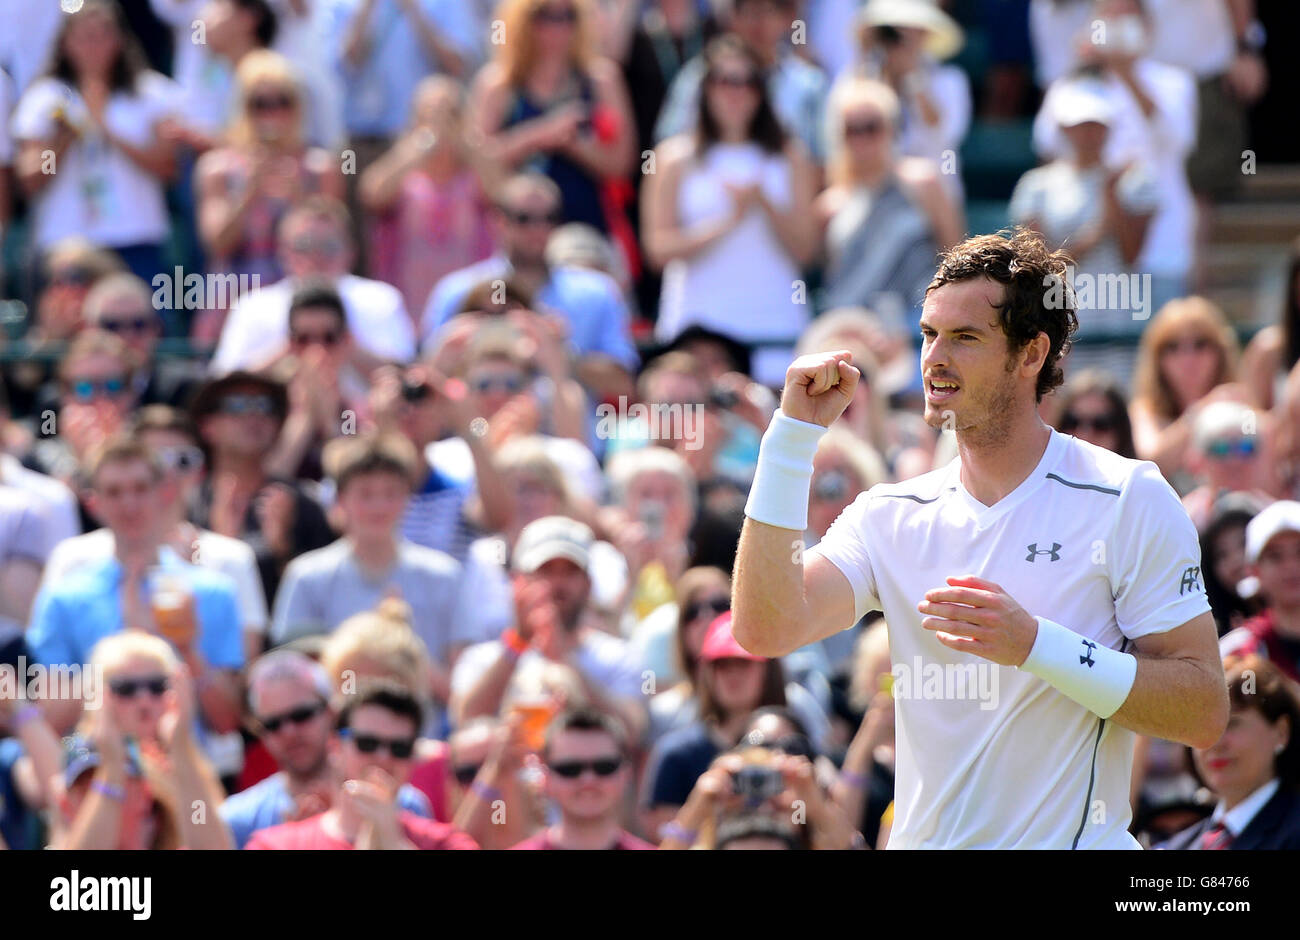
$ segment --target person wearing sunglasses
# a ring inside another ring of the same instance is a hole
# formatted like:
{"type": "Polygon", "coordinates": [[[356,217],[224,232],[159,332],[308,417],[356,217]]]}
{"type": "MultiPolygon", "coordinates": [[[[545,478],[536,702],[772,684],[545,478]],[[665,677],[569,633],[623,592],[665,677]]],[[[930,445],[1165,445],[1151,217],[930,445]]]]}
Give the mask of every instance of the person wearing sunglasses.
{"type": "Polygon", "coordinates": [[[598,711],[587,708],[568,711],[554,719],[547,730],[545,747],[541,755],[544,775],[543,790],[558,813],[559,821],[513,847],[517,850],[653,850],[655,846],[629,833],[621,824],[621,812],[633,780],[625,733],[617,721],[598,711]]]}
{"type": "Polygon", "coordinates": [[[918,301],[929,281],[936,252],[960,240],[964,222],[960,203],[951,196],[934,161],[900,153],[897,140],[902,108],[897,93],[883,82],[853,75],[835,84],[826,110],[831,152],[827,167],[828,187],[817,196],[815,211],[827,263],[823,302],[824,308],[857,307],[892,309],[911,315],[919,314],[918,301]]]}
{"type": "MultiPolygon", "coordinates": [[[[224,800],[219,813],[231,829],[237,848],[243,848],[256,832],[284,822],[304,819],[329,809],[338,783],[328,758],[335,716],[328,702],[332,693],[326,670],[304,654],[287,648],[270,652],[253,663],[247,677],[249,718],[257,737],[280,770],[224,800]]],[[[409,784],[401,786],[397,799],[403,809],[422,817],[433,818],[428,801],[409,784]]]]}
{"type": "Polygon", "coordinates": [[[1273,426],[1270,415],[1260,413],[1240,402],[1216,401],[1199,410],[1194,423],[1192,445],[1186,466],[1199,485],[1183,497],[1183,503],[1198,530],[1203,531],[1208,525],[1216,503],[1223,496],[1234,493],[1244,494],[1260,505],[1267,505],[1283,493],[1271,448],[1273,426]]]}
{"type": "Polygon", "coordinates": [[[451,825],[418,816],[402,807],[399,796],[402,784],[409,778],[418,732],[424,720],[418,699],[400,683],[381,679],[364,679],[358,683],[354,694],[343,696],[329,750],[338,778],[329,809],[306,818],[265,828],[253,834],[244,848],[254,850],[393,849],[478,849],[476,841],[451,825]]]}
{"type": "Polygon", "coordinates": [[[1058,415],[1053,424],[1057,430],[1131,459],[1136,457],[1127,400],[1121,387],[1109,374],[1095,370],[1084,370],[1074,374],[1059,392],[1058,415]]]}
{"type": "Polygon", "coordinates": [[[241,296],[222,324],[209,370],[217,376],[239,369],[261,371],[278,360],[289,337],[288,313],[295,292],[308,281],[327,281],[341,297],[354,343],[348,360],[363,376],[387,362],[409,363],[416,355],[414,327],[398,289],[389,284],[349,273],[356,259],[356,243],[352,233],[352,216],[342,202],[324,191],[305,195],[284,212],[276,227],[276,250],[285,276],[273,284],[266,284],[241,296]]]}

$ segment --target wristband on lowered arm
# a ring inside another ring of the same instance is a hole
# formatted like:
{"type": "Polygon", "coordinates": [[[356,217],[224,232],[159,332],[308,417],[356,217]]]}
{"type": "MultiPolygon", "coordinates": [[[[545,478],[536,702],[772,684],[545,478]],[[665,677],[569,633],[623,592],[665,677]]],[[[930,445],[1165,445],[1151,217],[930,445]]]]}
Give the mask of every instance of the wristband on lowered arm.
{"type": "Polygon", "coordinates": [[[787,417],[778,407],[762,439],[758,460],[745,509],[746,516],[761,523],[803,532],[807,527],[808,505],[814,459],[820,439],[827,429],[822,426],[787,417]]]}
{"type": "Polygon", "coordinates": [[[1038,632],[1033,646],[1025,661],[1019,668],[1041,678],[1072,699],[1103,718],[1109,718],[1121,707],[1131,691],[1136,678],[1137,660],[1135,656],[1105,647],[1043,617],[1036,617],[1038,632]]]}

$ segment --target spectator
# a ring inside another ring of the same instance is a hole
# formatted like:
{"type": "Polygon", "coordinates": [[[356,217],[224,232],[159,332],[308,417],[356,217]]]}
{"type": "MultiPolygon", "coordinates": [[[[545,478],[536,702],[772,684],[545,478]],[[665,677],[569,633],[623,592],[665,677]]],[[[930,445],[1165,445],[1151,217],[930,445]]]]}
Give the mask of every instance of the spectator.
{"type": "MultiPolygon", "coordinates": [[[[167,406],[155,405],[142,408],[132,422],[133,436],[150,451],[164,470],[166,485],[160,488],[163,539],[180,558],[227,575],[235,585],[247,660],[252,661],[263,649],[267,625],[267,609],[254,554],[247,543],[196,527],[186,520],[186,512],[203,476],[203,454],[188,416],[167,406]]],[[[50,555],[45,574],[45,582],[54,585],[83,565],[109,562],[117,551],[112,529],[104,528],[61,541],[50,555]]]]}
{"type": "Polygon", "coordinates": [[[921,157],[943,166],[941,181],[954,201],[960,203],[962,196],[961,178],[956,156],[970,126],[972,106],[970,85],[965,72],[953,64],[940,64],[960,50],[965,40],[961,28],[937,4],[918,0],[869,0],[860,12],[858,36],[860,55],[856,74],[884,82],[892,88],[899,100],[898,119],[891,123],[898,129],[898,150],[904,156],[921,157]]]}
{"type": "Polygon", "coordinates": [[[1109,376],[1100,372],[1085,370],[1074,375],[1056,396],[1059,400],[1057,416],[1052,425],[1060,432],[1071,435],[1130,459],[1136,459],[1133,431],[1126,399],[1118,384],[1109,376]]]}
{"type": "Polygon", "coordinates": [[[87,326],[114,334],[122,339],[131,355],[132,379],[137,401],[142,406],[157,404],[179,407],[187,403],[199,380],[199,374],[192,365],[182,360],[161,358],[157,354],[158,342],[164,330],[163,318],[148,285],[132,274],[121,272],[108,275],[97,282],[87,295],[84,304],[84,319],[87,326]]]}
{"type": "Polygon", "coordinates": [[[624,387],[638,359],[631,338],[627,305],[614,280],[598,272],[568,267],[550,268],[544,256],[549,238],[561,218],[559,212],[561,195],[557,186],[545,177],[532,173],[512,177],[501,186],[492,218],[500,251],[487,259],[441,278],[429,297],[422,316],[420,333],[426,354],[435,346],[435,335],[462,309],[471,290],[485,282],[510,278],[515,286],[535,296],[537,311],[556,314],[565,321],[570,344],[579,358],[574,371],[590,387],[597,390],[624,387]]]}
{"type": "Polygon", "coordinates": [[[815,234],[810,223],[815,174],[800,145],[791,141],[778,123],[768,98],[759,57],[736,37],[720,37],[711,42],[702,56],[706,66],[695,131],[666,141],[655,151],[657,172],[646,176],[642,222],[648,260],[665,271],[656,336],[667,342],[690,325],[697,323],[759,348],[754,358],[753,377],[762,384],[780,385],[795,339],[808,320],[807,305],[796,298],[801,266],[813,258],[815,234]]]}
{"type": "Polygon", "coordinates": [[[474,840],[451,826],[415,815],[401,806],[398,793],[409,776],[416,738],[422,719],[420,705],[414,694],[399,684],[382,680],[372,680],[358,685],[356,693],[346,698],[338,713],[336,737],[331,741],[331,751],[338,761],[341,784],[336,788],[330,809],[305,819],[283,823],[255,832],[245,849],[299,850],[344,849],[477,849],[474,840]]]}
{"type": "Polygon", "coordinates": [[[405,438],[379,435],[340,440],[326,455],[343,519],[343,537],[327,547],[301,555],[288,566],[273,609],[271,639],[277,645],[305,633],[330,633],[351,615],[373,609],[387,596],[402,600],[411,608],[411,626],[435,662],[432,695],[442,703],[448,699],[447,673],[452,646],[460,629],[473,636],[471,599],[463,591],[460,566],[446,554],[410,543],[400,535],[400,525],[417,471],[417,455],[405,438]]]}
{"type": "MultiPolygon", "coordinates": [[[[83,564],[65,578],[44,585],[37,596],[27,638],[33,659],[48,666],[86,662],[97,641],[125,630],[164,631],[198,683],[199,703],[204,719],[217,733],[233,730],[239,717],[236,672],[243,664],[244,657],[234,583],[225,575],[190,564],[165,544],[160,526],[165,501],[161,492],[170,484],[155,456],[141,442],[119,437],[100,446],[87,468],[92,508],[111,532],[115,549],[113,556],[83,564]],[[189,595],[183,615],[163,622],[151,607],[165,580],[176,582],[189,595]]],[[[81,710],[81,700],[61,700],[51,706],[51,723],[60,730],[68,728],[81,710]]]]}
{"type": "MultiPolygon", "coordinates": [[[[285,274],[277,252],[276,229],[290,208],[308,195],[321,194],[341,199],[344,191],[343,178],[335,159],[325,150],[304,145],[304,100],[301,86],[289,62],[277,53],[262,49],[243,56],[235,73],[237,102],[224,145],[203,154],[195,170],[198,231],[211,272],[245,277],[252,286],[270,287],[285,274]]],[[[208,309],[204,316],[221,317],[225,310],[208,309]]]]}
{"type": "MultiPolygon", "coordinates": [[[[48,544],[51,548],[61,541],[79,533],[81,529],[78,499],[67,486],[54,478],[30,469],[5,447],[7,440],[0,438],[0,486],[16,491],[30,504],[36,506],[43,517],[48,544]]],[[[0,382],[0,435],[10,426],[8,401],[4,391],[3,382],[0,382]]]]}
{"type": "Polygon", "coordinates": [[[196,525],[249,543],[255,553],[268,606],[276,594],[285,566],[298,555],[327,545],[334,538],[320,506],[299,481],[269,475],[264,462],[285,423],[288,396],[282,384],[251,373],[237,371],[201,386],[190,407],[210,467],[193,500],[190,518],[196,525]]]}
{"type": "Polygon", "coordinates": [[[177,95],[172,81],[147,70],[141,53],[114,0],[87,0],[75,13],[66,14],[60,26],[51,70],[24,93],[13,116],[13,131],[20,144],[16,175],[27,196],[33,200],[34,244],[45,251],[60,239],[77,233],[116,252],[131,271],[148,282],[162,269],[162,247],[169,230],[163,185],[174,173],[174,147],[159,126],[176,111],[177,95]],[[49,160],[57,161],[57,173],[49,160]]]}
{"type": "Polygon", "coordinates": [[[1218,401],[1210,404],[1200,411],[1194,424],[1192,447],[1187,466],[1200,484],[1183,498],[1183,504],[1198,531],[1203,531],[1217,502],[1221,497],[1234,493],[1246,494],[1263,506],[1274,500],[1279,487],[1270,445],[1271,429],[1267,424],[1268,416],[1261,416],[1241,402],[1218,401]]]}
{"type": "Polygon", "coordinates": [[[530,752],[528,735],[520,715],[512,715],[505,720],[482,716],[463,722],[448,738],[455,810],[454,825],[471,836],[485,849],[508,849],[526,840],[545,827],[546,806],[535,772],[537,756],[530,752]],[[504,816],[499,811],[502,805],[512,808],[504,816]]]}
{"type": "Polygon", "coordinates": [[[1245,389],[1232,383],[1239,349],[1236,337],[1220,310],[1205,298],[1189,297],[1168,304],[1159,310],[1140,340],[1133,396],[1129,407],[1138,457],[1154,461],[1179,490],[1185,492],[1188,485],[1186,462],[1196,417],[1202,408],[1216,400],[1245,400],[1245,389]]]}
{"type": "Polygon", "coordinates": [[[1156,183],[1156,207],[1135,265],[1138,271],[1151,274],[1148,309],[1157,310],[1170,300],[1186,295],[1193,261],[1195,234],[1195,207],[1184,164],[1196,141],[1196,88],[1192,76],[1183,69],[1155,61],[1147,55],[1151,33],[1150,19],[1139,0],[1094,0],[1086,36],[1079,40],[1082,54],[1079,70],[1054,82],[1048,89],[1034,123],[1034,147],[1044,159],[1059,158],[1069,146],[1060,126],[1058,96],[1071,94],[1081,85],[1098,89],[1116,106],[1101,159],[1109,172],[1121,171],[1134,161],[1146,165],[1156,183]]]}
{"type": "Polygon", "coordinates": [[[506,0],[498,12],[504,31],[515,39],[496,45],[494,59],[476,76],[468,109],[491,157],[508,168],[529,168],[550,178],[559,190],[561,220],[582,222],[604,233],[612,230],[614,222],[623,222],[619,208],[609,206],[611,183],[621,182],[634,165],[635,130],[630,102],[617,65],[595,53],[588,0],[506,0]]]}
{"type": "MultiPolygon", "coordinates": [[[[248,674],[248,702],[253,724],[280,770],[249,788],[231,796],[221,804],[220,815],[232,831],[236,848],[242,849],[256,832],[289,821],[299,821],[329,810],[338,784],[329,760],[328,747],[335,719],[329,703],[333,693],[326,670],[303,654],[290,650],[275,650],[253,663],[248,674]]],[[[429,819],[431,812],[426,800],[407,783],[400,788],[397,799],[401,809],[429,819]]]]}
{"type": "Polygon", "coordinates": [[[84,313],[86,299],[94,285],[109,275],[123,271],[124,266],[118,256],[110,251],[97,247],[81,235],[70,235],[57,241],[46,251],[44,259],[44,283],[36,302],[35,318],[29,327],[28,338],[39,345],[70,341],[86,324],[84,313]]]}
{"type": "Polygon", "coordinates": [[[546,685],[546,662],[562,664],[567,686],[575,688],[585,703],[620,717],[632,738],[639,736],[645,726],[640,670],[623,641],[582,623],[591,595],[591,558],[594,536],[588,527],[574,520],[552,515],[525,525],[513,550],[515,625],[498,639],[469,647],[459,658],[452,676],[452,713],[458,723],[480,715],[500,715],[503,701],[522,700],[528,689],[546,685]]]}
{"type": "Polygon", "coordinates": [[[1295,730],[1300,723],[1300,703],[1277,666],[1254,655],[1227,663],[1227,681],[1232,708],[1226,732],[1213,747],[1192,751],[1198,774],[1219,799],[1209,818],[1180,832],[1158,848],[1218,850],[1300,849],[1300,797],[1295,790],[1300,782],[1300,751],[1295,730]]]}
{"type": "Polygon", "coordinates": [[[65,793],[58,798],[61,826],[51,838],[51,847],[66,849],[231,849],[230,832],[220,818],[194,811],[194,807],[218,805],[223,794],[215,772],[204,758],[192,733],[197,709],[191,673],[170,645],[160,638],[132,631],[105,637],[96,644],[90,662],[107,685],[108,699],[86,717],[80,733],[68,739],[65,793]],[[96,774],[88,781],[84,772],[93,768],[96,774]]]}
{"type": "Polygon", "coordinates": [[[700,650],[695,712],[689,721],[664,734],[651,751],[642,779],[642,829],[653,836],[660,834],[660,825],[671,820],[686,803],[699,777],[708,770],[717,756],[734,745],[751,712],[761,706],[786,704],[783,675],[780,660],[771,660],[749,653],[734,640],[729,611],[718,615],[711,623],[700,650]]]}
{"type": "Polygon", "coordinates": [[[23,491],[0,485],[0,649],[20,637],[28,621],[43,569],[54,544],[46,510],[41,503],[31,501],[23,491]]]}
{"type": "Polygon", "coordinates": [[[1220,637],[1243,625],[1245,621],[1259,613],[1261,606],[1257,595],[1248,591],[1248,568],[1246,558],[1246,527],[1262,507],[1249,496],[1230,494],[1217,502],[1201,535],[1202,579],[1220,637]]]}
{"type": "Polygon", "coordinates": [[[546,742],[542,755],[544,771],[544,791],[558,810],[558,822],[513,847],[522,850],[646,850],[656,847],[631,834],[620,825],[620,815],[624,798],[632,781],[625,733],[620,724],[595,710],[585,709],[567,712],[554,719],[547,731],[546,742]]]}
{"type": "MultiPolygon", "coordinates": [[[[55,784],[54,778],[63,773],[63,748],[57,735],[50,727],[39,704],[6,695],[0,697],[0,845],[13,849],[37,849],[46,844],[40,812],[48,808],[55,784]]],[[[0,641],[0,668],[13,671],[15,677],[26,653],[20,634],[16,643],[0,641]]]]}
{"type": "Polygon", "coordinates": [[[824,231],[827,259],[823,303],[827,307],[880,305],[906,312],[911,320],[919,319],[919,308],[933,271],[936,254],[960,240],[963,225],[961,209],[947,193],[934,160],[896,156],[900,114],[898,95],[880,81],[851,79],[838,83],[828,105],[828,187],[816,200],[817,221],[824,231]]]}
{"type": "Polygon", "coordinates": [[[461,87],[452,78],[431,75],[422,80],[415,92],[409,129],[367,169],[359,184],[360,201],[371,216],[369,274],[400,288],[408,312],[420,311],[436,283],[445,275],[488,258],[493,250],[485,183],[492,184],[494,174],[481,152],[472,146],[464,130],[461,87]]]}
{"type": "Polygon", "coordinates": [[[1159,187],[1150,166],[1140,159],[1121,167],[1106,167],[1102,157],[1115,117],[1115,105],[1104,84],[1080,82],[1059,87],[1053,99],[1053,117],[1065,142],[1060,157],[1023,175],[1013,193],[1009,210],[1011,220],[1041,233],[1050,245],[1067,247],[1075,263],[1070,275],[1077,289],[1079,327],[1066,371],[1094,366],[1126,378],[1132,371],[1134,342],[1151,310],[1139,307],[1146,300],[1130,289],[1114,298],[1100,288],[1121,278],[1129,279],[1142,251],[1153,213],[1158,210],[1159,187]],[[1106,344],[1100,348],[1089,345],[1088,340],[1106,337],[1106,344]],[[1082,289],[1090,282],[1099,286],[1085,294],[1082,289]]]}
{"type": "MultiPolygon", "coordinates": [[[[797,55],[788,44],[798,6],[797,0],[730,0],[719,8],[723,27],[739,39],[756,65],[754,74],[765,87],[771,110],[789,135],[798,139],[814,161],[820,163],[825,157],[822,134],[825,103],[829,88],[826,75],[816,66],[797,55]]],[[[701,91],[707,91],[707,77],[712,65],[706,45],[705,51],[684,64],[669,87],[667,97],[655,125],[655,138],[660,143],[675,135],[692,133],[699,120],[701,91]]]]}
{"type": "Polygon", "coordinates": [[[323,195],[308,197],[285,214],[277,227],[277,245],[286,278],[242,297],[227,317],[210,368],[217,375],[243,368],[257,368],[266,356],[281,349],[288,336],[288,312],[293,293],[304,280],[323,278],[332,283],[342,299],[357,353],[365,353],[366,373],[384,361],[407,362],[415,356],[414,333],[399,291],[391,285],[349,274],[354,260],[348,212],[339,201],[323,195]]]}
{"type": "Polygon", "coordinates": [[[1220,647],[1225,656],[1256,655],[1266,658],[1290,680],[1300,682],[1300,503],[1289,500],[1278,500],[1259,512],[1247,525],[1245,558],[1251,575],[1258,579],[1258,592],[1265,608],[1259,615],[1251,618],[1223,638],[1220,647]]]}
{"type": "Polygon", "coordinates": [[[1285,398],[1286,381],[1300,359],[1300,238],[1292,243],[1284,290],[1285,300],[1278,322],[1263,327],[1252,337],[1243,354],[1240,369],[1241,378],[1251,389],[1253,402],[1259,407],[1270,409],[1282,403],[1285,398]]]}
{"type": "Polygon", "coordinates": [[[862,714],[844,756],[837,780],[831,785],[831,794],[849,819],[857,821],[868,845],[884,848],[888,837],[886,817],[893,800],[895,764],[895,711],[887,624],[878,619],[860,635],[856,647],[849,695],[853,708],[862,714]]]}

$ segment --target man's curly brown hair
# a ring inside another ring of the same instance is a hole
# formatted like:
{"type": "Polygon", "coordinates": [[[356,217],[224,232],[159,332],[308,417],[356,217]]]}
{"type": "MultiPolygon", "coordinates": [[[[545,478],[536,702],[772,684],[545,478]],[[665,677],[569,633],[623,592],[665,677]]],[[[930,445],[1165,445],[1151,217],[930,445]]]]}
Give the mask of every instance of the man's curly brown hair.
{"type": "Polygon", "coordinates": [[[939,267],[925,294],[947,284],[985,277],[1004,285],[1004,301],[999,316],[1001,327],[1008,339],[1009,351],[1015,355],[1041,332],[1049,336],[1049,353],[1037,378],[1036,395],[1038,400],[1065,381],[1059,362],[1071,347],[1070,337],[1078,328],[1075,297],[1066,270],[1075,262],[1063,251],[1050,251],[1039,233],[1018,226],[998,233],[970,237],[941,255],[939,267]],[[1059,305],[1048,300],[1054,297],[1063,299],[1059,305]]]}

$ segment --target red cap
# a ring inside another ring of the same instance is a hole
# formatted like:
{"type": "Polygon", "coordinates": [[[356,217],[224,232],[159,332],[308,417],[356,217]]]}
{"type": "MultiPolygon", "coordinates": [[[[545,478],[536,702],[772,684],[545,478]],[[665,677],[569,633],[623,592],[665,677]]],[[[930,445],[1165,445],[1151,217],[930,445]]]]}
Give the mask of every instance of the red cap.
{"type": "Polygon", "coordinates": [[[709,625],[700,653],[700,659],[708,663],[722,659],[735,658],[759,662],[766,662],[766,657],[753,654],[740,645],[734,637],[732,629],[732,613],[728,610],[718,615],[709,625]]]}

